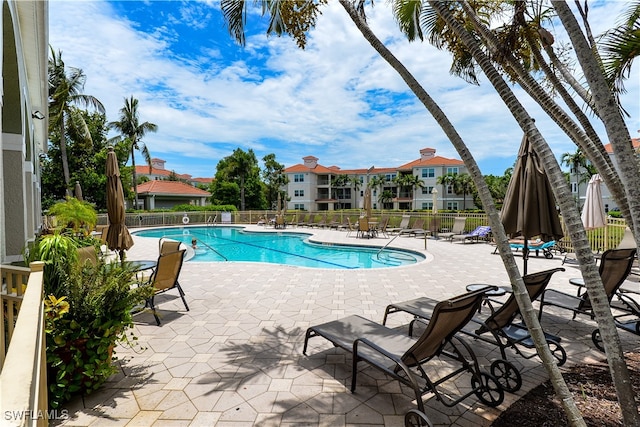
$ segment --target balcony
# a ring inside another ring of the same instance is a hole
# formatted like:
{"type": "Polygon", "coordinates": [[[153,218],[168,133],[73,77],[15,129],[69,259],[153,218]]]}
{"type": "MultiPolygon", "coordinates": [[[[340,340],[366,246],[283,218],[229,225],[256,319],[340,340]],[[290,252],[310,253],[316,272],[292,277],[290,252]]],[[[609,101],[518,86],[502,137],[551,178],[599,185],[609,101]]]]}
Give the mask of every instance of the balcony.
{"type": "Polygon", "coordinates": [[[0,330],[0,393],[2,397],[0,408],[3,418],[3,426],[48,426],[47,382],[46,375],[46,348],[44,326],[43,285],[43,262],[33,262],[29,268],[10,265],[2,267],[2,289],[0,296],[3,312],[3,326],[0,330]]]}

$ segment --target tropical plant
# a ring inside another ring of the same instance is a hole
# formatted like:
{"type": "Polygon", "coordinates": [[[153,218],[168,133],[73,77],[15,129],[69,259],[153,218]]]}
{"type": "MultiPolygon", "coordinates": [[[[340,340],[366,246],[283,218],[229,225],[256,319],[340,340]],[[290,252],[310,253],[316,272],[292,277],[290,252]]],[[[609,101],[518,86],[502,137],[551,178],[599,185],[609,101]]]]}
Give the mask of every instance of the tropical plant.
{"type": "Polygon", "coordinates": [[[475,186],[473,180],[469,174],[464,173],[455,175],[454,181],[453,186],[454,184],[455,193],[462,194],[463,196],[463,210],[466,209],[466,195],[471,194],[475,190],[475,186]]]}
{"type": "Polygon", "coordinates": [[[49,109],[49,133],[57,133],[61,157],[63,174],[67,195],[71,195],[69,162],[67,152],[67,128],[73,129],[75,136],[88,144],[92,144],[91,134],[83,115],[72,106],[77,104],[93,108],[104,115],[105,109],[101,102],[95,97],[81,93],[84,88],[86,77],[81,69],[72,67],[66,69],[61,50],[56,54],[52,46],[50,50],[51,56],[48,63],[49,109]]]}
{"type": "Polygon", "coordinates": [[[125,106],[119,110],[120,115],[118,121],[113,121],[109,123],[109,127],[120,132],[121,135],[111,139],[109,143],[116,143],[125,140],[129,147],[130,155],[132,166],[132,184],[134,196],[133,209],[137,209],[138,205],[138,197],[135,158],[135,150],[139,150],[142,154],[149,168],[151,174],[151,156],[147,147],[142,141],[147,132],[156,132],[158,128],[157,125],[146,121],[141,123],[140,122],[138,107],[139,101],[132,96],[128,99],[125,98],[125,106]]]}
{"type": "Polygon", "coordinates": [[[73,197],[67,197],[66,201],[57,203],[50,208],[48,213],[56,218],[57,225],[58,230],[62,232],[68,231],[76,235],[80,234],[87,236],[95,227],[97,223],[97,214],[94,208],[87,202],[79,200],[73,197]]]}
{"type": "Polygon", "coordinates": [[[233,154],[222,159],[218,162],[216,176],[216,181],[225,182],[235,182],[240,190],[240,211],[246,210],[246,204],[248,193],[254,196],[253,203],[254,207],[262,207],[265,203],[263,198],[255,199],[256,196],[262,196],[263,192],[259,180],[259,168],[257,159],[253,150],[250,149],[246,152],[240,148],[234,150],[233,154]]]}
{"type": "Polygon", "coordinates": [[[58,233],[39,237],[25,255],[27,262],[38,260],[45,262],[44,273],[45,309],[49,402],[51,407],[58,408],[76,394],[89,393],[102,385],[116,370],[112,363],[112,350],[117,342],[135,342],[136,338],[126,332],[132,327],[131,310],[150,296],[153,291],[150,287],[130,287],[135,276],[130,264],[107,264],[99,258],[95,266],[88,263],[81,265],[78,261],[77,248],[84,242],[58,233]]]}
{"type": "Polygon", "coordinates": [[[331,186],[332,198],[338,200],[338,204],[337,208],[340,210],[341,206],[340,198],[336,195],[339,188],[343,188],[351,183],[350,177],[345,174],[339,174],[331,176],[331,186]]]}

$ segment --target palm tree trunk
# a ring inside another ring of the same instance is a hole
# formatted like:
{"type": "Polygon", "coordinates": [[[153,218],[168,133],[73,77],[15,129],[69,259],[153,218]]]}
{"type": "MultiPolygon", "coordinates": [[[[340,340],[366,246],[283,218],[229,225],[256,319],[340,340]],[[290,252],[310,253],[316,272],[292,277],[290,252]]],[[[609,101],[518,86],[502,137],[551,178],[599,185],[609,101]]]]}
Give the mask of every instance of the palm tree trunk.
{"type": "MultiPolygon", "coordinates": [[[[483,204],[487,210],[490,224],[495,233],[500,254],[511,279],[515,294],[525,316],[537,324],[531,334],[546,369],[553,380],[554,388],[559,396],[567,413],[576,414],[581,419],[570,392],[563,379],[545,340],[544,335],[535,315],[525,286],[510,248],[509,243],[488,187],[477,164],[462,139],[444,113],[401,62],[394,56],[374,34],[363,19],[359,16],[351,3],[346,0],[340,0],[341,4],[345,9],[354,23],[374,49],[395,69],[416,95],[438,123],[455,147],[473,179],[483,204]]],[[[574,419],[572,414],[568,419],[574,419]]]]}
{"type": "MultiPolygon", "coordinates": [[[[431,5],[463,41],[516,119],[530,139],[534,148],[543,161],[544,168],[550,180],[554,195],[559,204],[566,224],[579,256],[582,272],[586,282],[593,308],[602,332],[604,327],[611,338],[612,352],[622,354],[622,350],[606,295],[594,261],[579,213],[564,182],[564,178],[555,157],[523,107],[484,53],[474,37],[453,18],[449,10],[439,2],[428,0],[431,5]]],[[[607,351],[608,359],[621,406],[627,404],[628,400],[623,398],[625,394],[633,396],[629,374],[625,364],[616,356],[610,357],[607,351]]],[[[570,422],[583,425],[584,421],[575,407],[573,409],[565,406],[570,422]]],[[[533,325],[532,336],[539,325],[537,318],[531,319],[528,312],[523,312],[523,317],[527,326],[533,325]]],[[[634,403],[632,411],[637,415],[629,414],[630,418],[624,420],[629,425],[638,425],[637,410],[634,403]]]]}
{"type": "Polygon", "coordinates": [[[132,177],[134,194],[133,209],[137,210],[138,205],[137,204],[138,199],[137,184],[137,176],[136,172],[135,155],[135,145],[133,142],[131,148],[132,170],[132,177]]]}
{"type": "MultiPolygon", "coordinates": [[[[553,0],[552,3],[571,41],[588,83],[599,115],[602,119],[618,161],[621,176],[624,183],[632,219],[634,223],[630,224],[636,239],[636,244],[640,246],[640,212],[640,178],[638,160],[630,143],[630,134],[623,120],[615,100],[604,78],[599,63],[595,60],[592,50],[587,42],[577,21],[567,4],[562,1],[553,0]]],[[[613,320],[608,300],[599,298],[587,285],[588,292],[604,344],[612,376],[625,425],[640,425],[640,416],[619,339],[613,320]]],[[[585,283],[589,283],[585,276],[585,283]]]]}
{"type": "Polygon", "coordinates": [[[64,181],[65,183],[65,191],[67,198],[72,196],[70,185],[70,174],[68,162],[68,157],[66,143],[64,114],[61,115],[59,132],[60,136],[60,150],[64,181]]]}

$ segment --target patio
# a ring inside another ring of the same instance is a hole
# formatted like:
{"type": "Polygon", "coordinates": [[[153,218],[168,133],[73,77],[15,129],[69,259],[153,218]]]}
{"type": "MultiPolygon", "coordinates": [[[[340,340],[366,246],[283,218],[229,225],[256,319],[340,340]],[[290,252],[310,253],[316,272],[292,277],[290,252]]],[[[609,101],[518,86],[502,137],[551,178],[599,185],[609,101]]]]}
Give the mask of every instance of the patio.
{"type": "MultiPolygon", "coordinates": [[[[355,313],[380,322],[387,304],[422,296],[444,299],[464,292],[469,283],[509,284],[500,256],[493,254],[494,247],[484,243],[464,244],[428,239],[426,252],[424,240],[411,237],[398,237],[392,245],[426,253],[427,261],[412,266],[370,270],[325,270],[252,263],[205,263],[185,262],[180,277],[191,311],[186,312],[176,292],[159,296],[156,301],[163,324],[157,327],[151,313],[143,312],[135,316],[135,332],[143,349],[124,346],[116,348],[121,373],[113,377],[100,391],[68,403],[69,418],[51,424],[69,426],[350,426],[402,426],[405,412],[416,407],[410,391],[370,366],[359,372],[357,393],[349,393],[351,357],[322,339],[310,339],[308,356],[301,355],[306,327],[355,313]]],[[[522,389],[515,394],[506,393],[504,402],[497,408],[486,407],[473,397],[452,408],[447,408],[430,394],[423,396],[428,416],[435,425],[487,426],[511,403],[547,377],[537,357],[527,360],[514,355],[509,360],[521,369],[524,382],[522,389]]],[[[572,322],[565,312],[551,310],[543,319],[543,328],[562,337],[569,360],[565,366],[600,359],[604,356],[593,347],[590,337],[596,323],[582,318],[572,322]]],[[[321,241],[382,246],[390,240],[380,237],[364,241],[335,230],[293,228],[292,231],[308,231],[321,241]]],[[[158,253],[157,239],[134,237],[135,244],[128,253],[129,260],[156,258],[158,253]]],[[[576,292],[567,280],[580,274],[574,267],[566,266],[567,271],[554,274],[549,287],[576,292]]],[[[532,272],[560,266],[563,257],[557,255],[553,259],[531,256],[528,270],[532,272]]],[[[478,342],[473,344],[482,365],[499,356],[498,348],[478,342]]],[[[637,337],[620,331],[624,349],[637,347],[637,337]]],[[[389,327],[400,327],[410,320],[405,314],[390,316],[389,327]]],[[[456,387],[469,388],[468,377],[451,387],[454,396],[456,387]]],[[[247,226],[258,231],[264,227],[247,226]]]]}

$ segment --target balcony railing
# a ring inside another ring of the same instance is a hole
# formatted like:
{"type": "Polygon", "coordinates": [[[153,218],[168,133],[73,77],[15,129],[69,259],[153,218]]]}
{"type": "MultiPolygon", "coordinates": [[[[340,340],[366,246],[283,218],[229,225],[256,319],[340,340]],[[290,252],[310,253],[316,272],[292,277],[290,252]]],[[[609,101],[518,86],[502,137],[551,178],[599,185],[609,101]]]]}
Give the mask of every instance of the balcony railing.
{"type": "Polygon", "coordinates": [[[1,266],[2,286],[0,297],[3,313],[3,324],[0,330],[0,397],[0,412],[3,426],[47,426],[49,418],[47,396],[46,357],[46,348],[44,324],[43,287],[43,262],[30,263],[30,268],[13,266],[1,266]]]}

